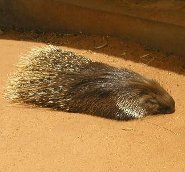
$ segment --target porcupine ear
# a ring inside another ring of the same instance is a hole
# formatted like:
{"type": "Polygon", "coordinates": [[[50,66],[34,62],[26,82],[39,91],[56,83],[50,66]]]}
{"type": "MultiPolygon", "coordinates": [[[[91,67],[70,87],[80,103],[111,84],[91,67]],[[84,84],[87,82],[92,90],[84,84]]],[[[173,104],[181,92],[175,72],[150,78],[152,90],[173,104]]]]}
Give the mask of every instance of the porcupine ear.
{"type": "Polygon", "coordinates": [[[100,98],[108,98],[106,97],[110,96],[111,92],[107,90],[104,90],[100,92],[99,95],[100,98]]]}

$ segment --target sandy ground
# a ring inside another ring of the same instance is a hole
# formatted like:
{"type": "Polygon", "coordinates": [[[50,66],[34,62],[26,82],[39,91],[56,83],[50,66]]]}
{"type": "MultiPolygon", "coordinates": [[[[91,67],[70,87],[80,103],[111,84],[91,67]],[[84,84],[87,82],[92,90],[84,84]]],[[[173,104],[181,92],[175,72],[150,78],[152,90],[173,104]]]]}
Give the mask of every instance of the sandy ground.
{"type": "Polygon", "coordinates": [[[116,172],[127,171],[185,171],[185,111],[184,107],[185,103],[185,59],[171,55],[165,55],[158,52],[147,50],[136,44],[131,43],[108,37],[106,38],[91,36],[77,36],[69,35],[61,36],[51,35],[39,36],[36,34],[27,34],[7,33],[0,36],[0,93],[2,96],[6,81],[9,73],[13,72],[20,55],[31,49],[32,47],[43,45],[49,42],[63,47],[66,49],[88,57],[94,60],[103,62],[118,67],[126,67],[147,76],[157,80],[169,91],[176,101],[176,110],[174,114],[147,117],[141,120],[125,121],[120,122],[87,115],[69,113],[65,113],[60,111],[53,111],[49,109],[33,108],[22,105],[11,104],[1,97],[0,98],[0,171],[5,172],[9,171],[16,172],[28,171],[31,172],[41,171],[90,172],[105,172],[112,171],[116,172]],[[94,48],[105,43],[106,41],[108,46],[98,49],[94,48]]]}

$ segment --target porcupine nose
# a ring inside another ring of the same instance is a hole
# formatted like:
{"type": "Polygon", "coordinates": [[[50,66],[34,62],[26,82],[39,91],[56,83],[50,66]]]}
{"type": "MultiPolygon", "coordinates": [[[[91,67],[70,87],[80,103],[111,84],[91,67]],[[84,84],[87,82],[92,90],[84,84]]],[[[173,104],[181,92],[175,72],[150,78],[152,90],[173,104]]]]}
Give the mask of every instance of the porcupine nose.
{"type": "Polygon", "coordinates": [[[175,111],[175,102],[172,98],[170,104],[163,108],[162,111],[162,112],[168,114],[176,112],[175,111]]]}
{"type": "Polygon", "coordinates": [[[175,102],[173,98],[172,99],[171,107],[169,112],[172,113],[176,112],[175,111],[175,102]]]}
{"type": "Polygon", "coordinates": [[[175,111],[175,106],[171,107],[172,106],[168,106],[164,108],[163,111],[163,112],[167,114],[174,113],[175,111]]]}

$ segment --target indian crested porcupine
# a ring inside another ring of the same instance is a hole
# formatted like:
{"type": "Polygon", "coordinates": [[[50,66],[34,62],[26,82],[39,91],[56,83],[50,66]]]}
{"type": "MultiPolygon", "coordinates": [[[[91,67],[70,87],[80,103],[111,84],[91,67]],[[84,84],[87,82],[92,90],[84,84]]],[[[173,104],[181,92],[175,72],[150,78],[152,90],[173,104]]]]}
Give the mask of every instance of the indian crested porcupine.
{"type": "Polygon", "coordinates": [[[65,51],[61,48],[49,45],[44,47],[32,49],[27,55],[21,57],[19,64],[18,62],[17,70],[9,79],[6,95],[8,99],[14,102],[20,102],[37,105],[43,107],[48,107],[70,112],[76,112],[90,114],[113,119],[120,119],[125,120],[143,117],[147,115],[169,113],[173,113],[175,109],[175,103],[172,97],[155,81],[144,77],[139,74],[124,68],[116,68],[99,62],[95,62],[82,56],[73,53],[69,51],[65,51]]]}

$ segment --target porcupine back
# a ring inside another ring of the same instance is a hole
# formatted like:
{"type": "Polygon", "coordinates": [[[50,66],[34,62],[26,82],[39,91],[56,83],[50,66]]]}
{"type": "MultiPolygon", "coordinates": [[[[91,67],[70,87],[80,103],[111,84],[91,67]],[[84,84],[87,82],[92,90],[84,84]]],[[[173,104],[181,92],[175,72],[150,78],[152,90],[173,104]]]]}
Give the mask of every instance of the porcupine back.
{"type": "MultiPolygon", "coordinates": [[[[127,69],[120,69],[101,63],[92,61],[82,56],[76,55],[69,51],[65,51],[60,48],[52,46],[45,46],[47,47],[36,48],[32,50],[26,55],[21,58],[16,72],[10,77],[7,89],[7,98],[14,102],[22,102],[30,104],[34,104],[43,107],[49,107],[55,109],[59,109],[71,112],[79,112],[102,116],[109,118],[123,119],[136,118],[141,117],[150,112],[146,111],[147,109],[139,104],[142,97],[141,92],[145,91],[147,96],[153,97],[153,92],[157,92],[161,93],[158,99],[163,103],[163,107],[172,109],[174,103],[172,98],[168,94],[159,84],[127,69]]],[[[151,115],[153,112],[151,108],[151,115]]]]}

